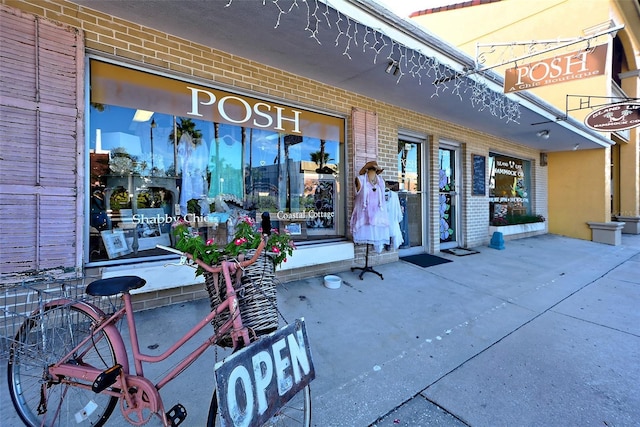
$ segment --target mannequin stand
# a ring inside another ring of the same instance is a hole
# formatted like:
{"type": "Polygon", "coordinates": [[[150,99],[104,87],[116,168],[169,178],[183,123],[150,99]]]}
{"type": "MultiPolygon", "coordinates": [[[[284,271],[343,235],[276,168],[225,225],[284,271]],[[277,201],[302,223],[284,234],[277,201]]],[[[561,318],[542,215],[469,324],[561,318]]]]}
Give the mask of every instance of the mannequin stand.
{"type": "Polygon", "coordinates": [[[371,267],[368,265],[369,255],[369,244],[367,244],[366,251],[365,262],[365,266],[363,267],[351,267],[351,271],[358,270],[362,270],[359,276],[360,280],[363,280],[363,275],[367,272],[371,272],[377,275],[382,279],[380,280],[384,280],[383,275],[380,273],[376,271],[371,267]]]}

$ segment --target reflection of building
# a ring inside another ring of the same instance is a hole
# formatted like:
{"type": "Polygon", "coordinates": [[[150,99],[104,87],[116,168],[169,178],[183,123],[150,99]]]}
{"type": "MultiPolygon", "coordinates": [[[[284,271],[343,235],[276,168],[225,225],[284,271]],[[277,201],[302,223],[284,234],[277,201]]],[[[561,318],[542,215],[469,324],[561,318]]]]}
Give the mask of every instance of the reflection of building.
{"type": "Polygon", "coordinates": [[[418,176],[416,172],[407,172],[406,174],[405,172],[404,183],[404,187],[403,185],[404,190],[414,192],[419,190],[418,185],[419,187],[418,176]]]}

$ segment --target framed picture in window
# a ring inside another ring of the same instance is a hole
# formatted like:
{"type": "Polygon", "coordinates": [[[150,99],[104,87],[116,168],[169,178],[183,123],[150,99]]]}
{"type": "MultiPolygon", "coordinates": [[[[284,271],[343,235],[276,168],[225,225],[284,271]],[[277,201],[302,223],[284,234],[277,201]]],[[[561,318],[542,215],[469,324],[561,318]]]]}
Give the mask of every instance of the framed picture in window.
{"type": "Polygon", "coordinates": [[[307,233],[306,223],[302,222],[280,221],[280,233],[286,233],[290,234],[293,240],[299,240],[306,239],[307,233]]]}
{"type": "Polygon", "coordinates": [[[163,209],[157,208],[144,208],[137,210],[137,214],[134,219],[131,209],[120,209],[122,222],[119,226],[125,230],[127,239],[132,247],[137,243],[138,251],[153,249],[158,245],[170,245],[170,235],[162,230],[164,223],[165,213],[163,209]]]}
{"type": "Polygon", "coordinates": [[[131,253],[131,250],[128,244],[123,230],[106,230],[101,232],[101,236],[106,250],[109,258],[110,259],[116,258],[131,253]]]}

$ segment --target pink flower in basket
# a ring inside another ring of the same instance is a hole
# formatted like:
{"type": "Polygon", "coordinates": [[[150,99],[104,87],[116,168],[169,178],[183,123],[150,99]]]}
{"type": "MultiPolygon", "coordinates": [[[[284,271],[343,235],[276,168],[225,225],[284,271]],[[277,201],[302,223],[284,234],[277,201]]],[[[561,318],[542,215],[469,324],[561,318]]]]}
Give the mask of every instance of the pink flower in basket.
{"type": "MultiPolygon", "coordinates": [[[[206,240],[195,230],[191,229],[187,222],[180,220],[173,224],[173,232],[177,239],[176,248],[206,262],[211,265],[216,264],[223,259],[235,258],[242,254],[257,248],[261,240],[262,230],[255,228],[255,221],[247,215],[238,219],[235,228],[235,234],[226,246],[218,246],[213,239],[206,240]]],[[[278,233],[278,229],[272,229],[267,241],[268,255],[275,267],[285,261],[287,256],[292,254],[295,247],[289,233],[278,233]]],[[[197,268],[196,275],[204,274],[203,268],[197,268]]]]}

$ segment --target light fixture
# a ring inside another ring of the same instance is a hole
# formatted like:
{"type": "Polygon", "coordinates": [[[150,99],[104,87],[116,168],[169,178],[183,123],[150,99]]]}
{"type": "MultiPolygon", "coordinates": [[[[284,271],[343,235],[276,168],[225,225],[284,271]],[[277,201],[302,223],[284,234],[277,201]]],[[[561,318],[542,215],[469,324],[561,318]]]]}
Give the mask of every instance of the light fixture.
{"type": "Polygon", "coordinates": [[[147,121],[153,116],[154,112],[150,111],[142,110],[136,110],[136,113],[134,114],[133,121],[136,122],[145,122],[147,121]]]}
{"type": "Polygon", "coordinates": [[[397,67],[397,63],[393,60],[389,62],[387,67],[385,70],[385,72],[390,75],[395,66],[396,69],[397,67]]]}
{"type": "Polygon", "coordinates": [[[546,152],[541,152],[540,155],[540,166],[547,166],[548,162],[548,156],[546,152]]]}
{"type": "Polygon", "coordinates": [[[579,150],[578,149],[580,145],[578,142],[573,148],[573,151],[579,150]]]}
{"type": "MultiPolygon", "coordinates": [[[[603,22],[584,29],[583,28],[582,33],[586,36],[592,36],[610,29],[615,28],[615,22],[612,20],[608,20],[603,22]]],[[[615,38],[615,34],[611,36],[615,38]]]]}
{"type": "Polygon", "coordinates": [[[543,139],[549,139],[550,133],[550,131],[546,129],[542,130],[541,130],[536,133],[537,137],[543,139]]]}

